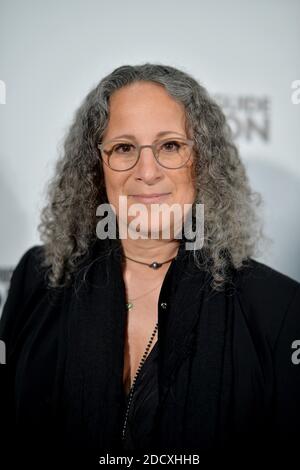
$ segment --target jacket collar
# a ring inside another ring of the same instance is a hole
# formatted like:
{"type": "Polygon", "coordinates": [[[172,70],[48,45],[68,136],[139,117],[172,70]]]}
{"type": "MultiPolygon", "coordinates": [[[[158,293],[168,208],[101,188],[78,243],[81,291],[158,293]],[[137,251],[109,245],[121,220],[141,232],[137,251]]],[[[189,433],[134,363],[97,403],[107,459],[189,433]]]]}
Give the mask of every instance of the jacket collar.
{"type": "MultiPolygon", "coordinates": [[[[121,249],[119,240],[107,240],[96,240],[91,250],[89,257],[80,269],[72,287],[66,290],[64,301],[64,317],[67,321],[66,326],[66,356],[62,408],[69,438],[76,445],[82,444],[97,448],[111,448],[112,442],[118,443],[121,430],[123,383],[123,365],[126,319],[127,315],[125,289],[120,258],[121,249]],[[98,437],[96,443],[94,435],[98,437]]],[[[180,242],[180,247],[176,259],[172,260],[163,282],[159,298],[158,323],[158,374],[160,403],[162,407],[171,384],[174,373],[191,350],[193,337],[200,313],[207,306],[205,293],[208,288],[209,276],[202,270],[195,268],[192,258],[192,253],[185,251],[184,244],[180,242]],[[163,310],[160,306],[162,302],[167,304],[168,308],[163,310]]],[[[207,396],[207,400],[215,400],[214,396],[207,396]]],[[[217,374],[217,369],[211,374],[217,374]]],[[[220,377],[215,377],[216,383],[220,377]]],[[[206,338],[214,341],[218,339],[206,338]]]]}

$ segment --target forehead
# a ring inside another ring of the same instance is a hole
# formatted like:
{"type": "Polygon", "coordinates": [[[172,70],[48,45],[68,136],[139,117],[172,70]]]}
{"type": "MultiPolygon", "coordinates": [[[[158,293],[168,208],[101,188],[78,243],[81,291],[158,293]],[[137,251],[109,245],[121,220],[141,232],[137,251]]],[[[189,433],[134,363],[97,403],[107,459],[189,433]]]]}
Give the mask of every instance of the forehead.
{"type": "Polygon", "coordinates": [[[168,94],[163,86],[159,84],[147,82],[139,82],[123,87],[112,94],[109,101],[109,118],[106,134],[115,131],[124,133],[145,132],[145,122],[150,133],[157,132],[164,130],[170,130],[181,132],[185,130],[186,119],[184,106],[168,94]]]}

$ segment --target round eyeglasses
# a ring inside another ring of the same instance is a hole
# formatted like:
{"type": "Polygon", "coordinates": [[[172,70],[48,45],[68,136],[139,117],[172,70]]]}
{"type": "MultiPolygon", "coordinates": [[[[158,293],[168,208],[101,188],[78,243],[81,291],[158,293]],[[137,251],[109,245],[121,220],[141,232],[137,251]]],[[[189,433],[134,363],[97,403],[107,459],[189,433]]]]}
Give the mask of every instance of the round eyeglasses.
{"type": "Polygon", "coordinates": [[[118,171],[126,171],[132,169],[137,163],[140,157],[141,149],[146,147],[150,147],[158,164],[167,169],[178,169],[185,165],[190,158],[194,141],[189,139],[177,138],[168,138],[149,145],[138,145],[128,141],[116,140],[100,143],[97,146],[100,150],[102,161],[113,170],[118,171]]]}

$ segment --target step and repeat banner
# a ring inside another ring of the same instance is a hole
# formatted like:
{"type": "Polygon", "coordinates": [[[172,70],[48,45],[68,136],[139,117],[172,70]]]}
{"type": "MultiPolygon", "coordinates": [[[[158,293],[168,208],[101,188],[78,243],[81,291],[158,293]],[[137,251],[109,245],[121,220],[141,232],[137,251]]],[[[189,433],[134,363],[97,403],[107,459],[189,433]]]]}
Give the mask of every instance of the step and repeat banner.
{"type": "Polygon", "coordinates": [[[175,66],[193,75],[215,98],[226,114],[242,159],[245,164],[252,187],[262,194],[265,233],[271,240],[259,260],[300,281],[300,26],[300,2],[291,0],[256,0],[249,2],[213,0],[209,2],[190,0],[184,2],[134,1],[126,2],[76,1],[46,2],[2,0],[0,4],[0,160],[1,170],[0,197],[1,219],[0,246],[0,315],[6,296],[12,270],[26,249],[40,242],[37,230],[40,212],[45,200],[45,185],[52,175],[55,162],[74,112],[88,92],[105,75],[120,65],[153,62],[175,66]]]}

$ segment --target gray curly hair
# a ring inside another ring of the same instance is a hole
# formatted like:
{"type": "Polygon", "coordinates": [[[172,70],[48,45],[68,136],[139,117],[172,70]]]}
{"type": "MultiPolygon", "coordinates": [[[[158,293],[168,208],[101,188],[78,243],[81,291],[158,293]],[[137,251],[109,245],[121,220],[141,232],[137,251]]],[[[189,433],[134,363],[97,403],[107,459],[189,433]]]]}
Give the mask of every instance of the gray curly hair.
{"type": "Polygon", "coordinates": [[[54,287],[62,287],[69,284],[73,274],[78,267],[79,260],[86,255],[97,237],[96,232],[97,219],[96,209],[100,203],[108,202],[105,187],[102,164],[97,146],[108,124],[109,112],[109,97],[118,89],[138,81],[148,81],[163,85],[167,93],[185,107],[187,124],[192,134],[197,157],[194,164],[196,195],[195,203],[203,203],[205,208],[204,231],[204,244],[199,257],[199,249],[193,252],[197,265],[211,273],[213,289],[220,290],[229,279],[232,268],[238,269],[245,265],[258,249],[258,241],[264,237],[257,209],[262,203],[261,195],[250,188],[245,169],[239,157],[228,123],[220,107],[209,95],[205,88],[186,72],[170,66],[159,64],[146,63],[137,66],[126,65],[118,67],[100,81],[98,85],[90,91],[75,114],[74,119],[64,140],[63,151],[56,163],[55,172],[47,187],[47,203],[41,212],[41,218],[38,228],[44,247],[43,265],[49,268],[49,286],[54,287]]]}

